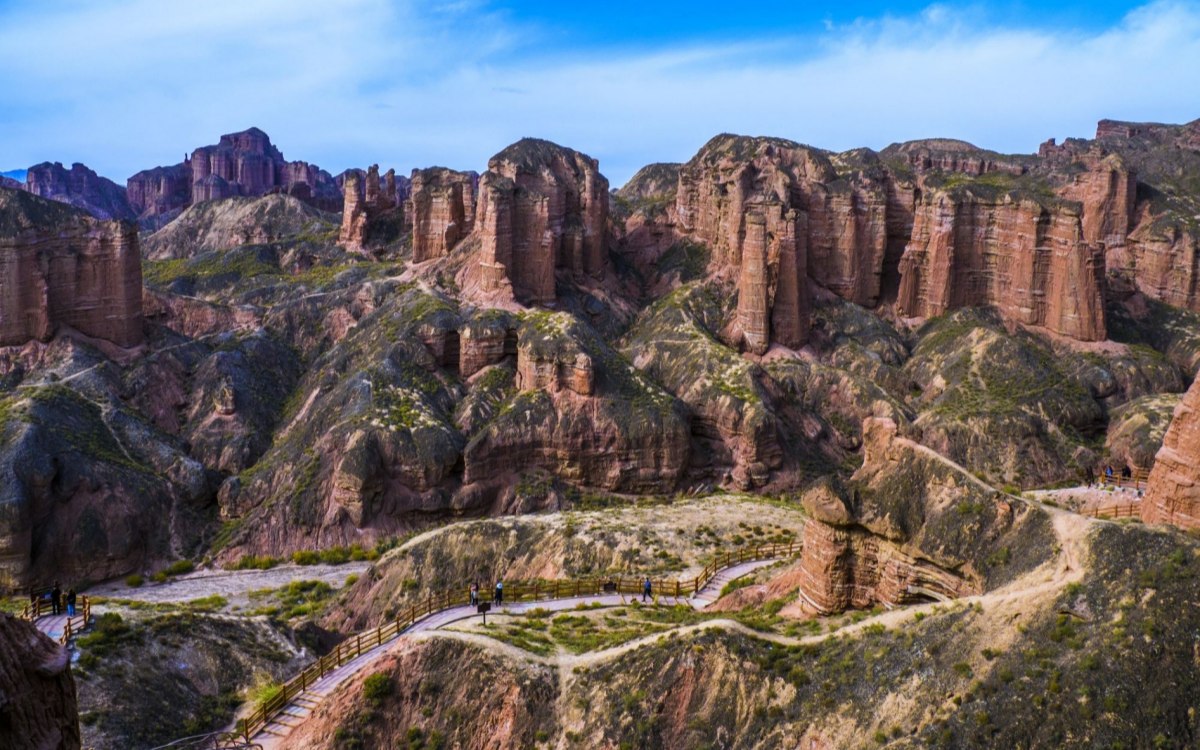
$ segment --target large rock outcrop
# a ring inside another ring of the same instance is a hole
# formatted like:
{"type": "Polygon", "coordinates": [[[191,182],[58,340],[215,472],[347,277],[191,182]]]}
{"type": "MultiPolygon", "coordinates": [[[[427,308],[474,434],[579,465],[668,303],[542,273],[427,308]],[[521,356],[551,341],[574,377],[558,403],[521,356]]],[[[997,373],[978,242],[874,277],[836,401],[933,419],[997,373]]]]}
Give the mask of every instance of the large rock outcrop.
{"type": "Polygon", "coordinates": [[[475,216],[475,194],[478,176],[472,172],[461,172],[439,167],[412,171],[409,210],[413,225],[412,246],[414,264],[446,256],[455,245],[473,231],[475,216]]]}
{"type": "Polygon", "coordinates": [[[0,294],[0,345],[23,344],[32,339],[47,341],[60,326],[68,326],[86,335],[124,347],[135,347],[143,341],[141,265],[136,228],[132,224],[99,221],[75,209],[16,191],[0,190],[0,276],[5,282],[0,294]]]}
{"type": "Polygon", "coordinates": [[[0,612],[0,746],[11,748],[30,748],[38,750],[77,750],[81,744],[75,686],[70,669],[70,656],[66,649],[38,632],[32,624],[0,612]]]}
{"type": "Polygon", "coordinates": [[[602,277],[607,266],[608,183],[591,157],[543,140],[523,139],[491,157],[488,171],[480,178],[474,234],[480,244],[475,261],[466,266],[463,286],[487,296],[512,298],[526,305],[552,302],[556,297],[556,271],[563,268],[577,279],[602,277]]]}
{"type": "Polygon", "coordinates": [[[351,251],[362,252],[381,234],[379,225],[384,219],[404,221],[403,207],[408,186],[406,182],[398,183],[394,170],[389,170],[381,180],[378,165],[371,165],[365,173],[358,170],[349,170],[343,176],[342,226],[339,236],[339,244],[351,251]]]}
{"type": "Polygon", "coordinates": [[[24,189],[41,197],[61,202],[83,209],[97,218],[108,220],[131,220],[137,217],[127,200],[125,188],[99,175],[81,163],[74,163],[68,171],[60,162],[45,162],[28,168],[24,189]]]}
{"type": "Polygon", "coordinates": [[[1200,377],[1192,385],[1175,410],[1150,474],[1146,495],[1142,502],[1141,514],[1145,523],[1168,523],[1190,529],[1200,528],[1200,377]]]}
{"type": "Polygon", "coordinates": [[[1104,247],[1087,243],[1078,205],[1044,200],[1021,192],[991,191],[974,186],[928,190],[917,205],[912,237],[900,262],[900,288],[897,306],[902,315],[929,318],[963,306],[994,305],[1006,320],[1047,328],[1053,332],[1089,342],[1106,338],[1104,299],[1104,247]]]}
{"type": "Polygon", "coordinates": [[[923,601],[951,599],[981,592],[1038,565],[1047,556],[1054,537],[1046,514],[1022,503],[1014,503],[923,446],[898,436],[895,422],[871,417],[863,423],[864,462],[845,488],[826,481],[807,491],[802,501],[812,520],[805,528],[799,591],[801,601],[821,615],[880,604],[890,607],[923,601]]]}
{"type": "Polygon", "coordinates": [[[160,215],[170,215],[194,203],[234,196],[258,196],[273,192],[287,193],[326,210],[337,211],[341,203],[338,187],[332,176],[315,166],[302,161],[288,162],[266,134],[256,127],[245,131],[223,135],[218,144],[197,148],[181,164],[141,171],[128,179],[127,196],[130,205],[142,221],[152,222],[160,215]]]}

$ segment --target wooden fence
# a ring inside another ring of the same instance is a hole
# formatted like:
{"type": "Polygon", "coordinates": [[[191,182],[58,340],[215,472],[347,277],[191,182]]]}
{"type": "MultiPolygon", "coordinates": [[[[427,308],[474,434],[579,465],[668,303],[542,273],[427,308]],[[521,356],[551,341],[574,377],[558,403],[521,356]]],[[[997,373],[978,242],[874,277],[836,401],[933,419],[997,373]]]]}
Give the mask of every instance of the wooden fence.
{"type": "MultiPolygon", "coordinates": [[[[70,617],[65,621],[63,633],[58,640],[65,645],[73,635],[86,628],[91,618],[91,603],[88,595],[78,595],[77,600],[76,615],[70,617]]],[[[52,616],[53,610],[53,603],[51,598],[46,598],[50,590],[36,591],[31,592],[31,600],[26,603],[19,617],[32,622],[44,616],[52,616]]],[[[60,595],[59,610],[64,615],[67,611],[66,594],[60,595]]]]}
{"type": "Polygon", "coordinates": [[[1081,511],[1081,514],[1096,518],[1107,519],[1140,518],[1140,503],[1134,502],[1130,503],[1123,503],[1096,508],[1092,508],[1081,511]]]}
{"type": "MultiPolygon", "coordinates": [[[[424,618],[444,610],[469,604],[469,591],[461,590],[428,595],[381,626],[349,637],[281,687],[278,693],[237,722],[237,730],[225,736],[227,740],[240,739],[247,743],[292,701],[326,675],[367,652],[392,640],[424,618]]],[[[504,602],[512,603],[611,594],[640,595],[645,578],[619,576],[547,581],[515,582],[503,586],[504,602]]],[[[723,569],[747,562],[787,557],[800,553],[801,543],[778,543],[745,547],[738,550],[721,552],[692,579],[676,580],[652,579],[653,595],[679,598],[694,596],[723,569]]],[[[487,590],[480,590],[481,599],[488,600],[487,590]]]]}

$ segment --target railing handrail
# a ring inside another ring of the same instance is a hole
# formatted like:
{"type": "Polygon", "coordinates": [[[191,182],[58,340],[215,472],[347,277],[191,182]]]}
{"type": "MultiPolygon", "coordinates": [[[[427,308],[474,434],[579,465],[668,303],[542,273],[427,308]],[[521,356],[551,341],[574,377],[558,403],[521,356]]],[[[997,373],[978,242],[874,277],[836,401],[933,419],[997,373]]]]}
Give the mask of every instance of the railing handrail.
{"type": "MultiPolygon", "coordinates": [[[[456,589],[435,594],[431,592],[382,625],[347,637],[331,651],[282,685],[278,693],[238,721],[236,730],[220,736],[226,740],[243,738],[247,743],[297,696],[321,678],[364,653],[394,639],[426,617],[453,607],[467,605],[470,601],[469,591],[456,589]]],[[[511,582],[504,585],[503,591],[505,602],[552,600],[609,593],[605,587],[616,583],[616,589],[610,593],[639,594],[645,575],[628,580],[621,574],[615,580],[612,576],[511,582]]],[[[714,579],[721,570],[744,562],[788,557],[800,552],[801,542],[794,541],[786,543],[776,542],[743,548],[735,553],[722,551],[692,579],[651,579],[653,591],[658,595],[675,597],[694,596],[714,579]]]]}

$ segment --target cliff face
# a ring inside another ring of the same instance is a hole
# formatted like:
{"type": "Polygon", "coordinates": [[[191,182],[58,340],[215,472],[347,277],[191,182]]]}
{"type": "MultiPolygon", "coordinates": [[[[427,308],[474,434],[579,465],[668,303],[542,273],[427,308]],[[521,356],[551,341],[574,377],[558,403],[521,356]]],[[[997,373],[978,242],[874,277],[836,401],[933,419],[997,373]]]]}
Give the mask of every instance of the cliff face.
{"type": "Polygon", "coordinates": [[[411,179],[411,195],[409,199],[409,214],[412,218],[413,229],[412,241],[413,261],[417,263],[448,255],[451,249],[474,229],[476,177],[474,173],[457,171],[436,167],[413,171],[411,179]]]}
{"type": "Polygon", "coordinates": [[[81,163],[74,163],[69,171],[60,163],[45,162],[29,168],[26,175],[25,189],[33,194],[80,208],[100,219],[132,220],[137,216],[126,199],[126,189],[99,175],[81,163]]]}
{"type": "Polygon", "coordinates": [[[49,340],[58,325],[67,325],[82,333],[127,348],[142,343],[141,270],[136,228],[130,224],[98,221],[82,213],[20,192],[0,190],[0,277],[6,280],[0,296],[0,345],[22,344],[32,339],[49,340]]]}
{"type": "Polygon", "coordinates": [[[954,308],[986,304],[995,306],[1006,320],[1043,327],[1076,339],[1091,341],[1105,339],[1103,247],[1086,243],[1080,212],[1074,204],[1049,203],[1012,193],[990,194],[978,189],[928,191],[916,207],[912,238],[900,261],[900,290],[896,308],[905,316],[934,317],[954,308]]]}
{"type": "Polygon", "coordinates": [[[81,745],[75,687],[70,670],[70,659],[67,650],[39,633],[32,624],[0,612],[0,698],[3,702],[0,724],[0,746],[11,748],[37,748],[41,750],[77,750],[81,745]]]}
{"type": "Polygon", "coordinates": [[[606,247],[608,204],[608,182],[599,171],[596,159],[543,140],[524,139],[493,156],[479,182],[479,204],[474,233],[480,244],[476,262],[468,266],[464,285],[488,295],[511,297],[525,304],[549,303],[556,298],[555,273],[560,268],[578,277],[603,277],[607,264],[606,247]]]}
{"type": "Polygon", "coordinates": [[[813,520],[805,528],[799,587],[801,601],[821,615],[879,604],[890,607],[923,601],[951,599],[977,593],[1036,566],[1048,552],[1053,535],[1045,515],[1021,504],[1017,506],[926,449],[898,436],[896,424],[890,420],[870,418],[863,424],[864,462],[845,489],[826,482],[806,492],[802,502],[813,520]],[[1024,553],[1012,554],[1019,544],[1024,553]]]}
{"type": "Polygon", "coordinates": [[[1145,523],[1168,523],[1190,529],[1200,528],[1200,379],[1196,379],[1177,407],[1150,474],[1146,495],[1142,503],[1141,514],[1145,523]]]}
{"type": "Polygon", "coordinates": [[[218,144],[198,148],[181,164],[142,171],[129,178],[127,188],[128,202],[140,219],[147,220],[176,211],[198,202],[236,196],[258,196],[273,192],[287,193],[325,210],[337,211],[341,202],[338,187],[330,175],[317,167],[301,161],[289,162],[271,142],[267,134],[255,127],[242,132],[223,135],[218,144]]]}

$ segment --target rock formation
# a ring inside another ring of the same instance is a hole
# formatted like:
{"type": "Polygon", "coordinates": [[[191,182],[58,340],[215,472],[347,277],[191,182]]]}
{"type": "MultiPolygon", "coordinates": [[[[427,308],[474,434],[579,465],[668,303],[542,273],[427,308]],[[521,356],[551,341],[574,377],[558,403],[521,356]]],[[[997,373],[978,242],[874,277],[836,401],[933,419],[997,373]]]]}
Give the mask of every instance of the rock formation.
{"type": "Polygon", "coordinates": [[[38,196],[65,203],[83,209],[97,218],[108,220],[131,220],[137,217],[127,200],[125,188],[97,175],[94,171],[79,163],[74,163],[69,171],[60,163],[45,162],[29,168],[26,175],[25,189],[38,196]]]}
{"type": "Polygon", "coordinates": [[[514,298],[525,304],[549,303],[556,298],[555,271],[562,268],[578,278],[603,276],[607,263],[608,182],[599,171],[596,159],[543,140],[524,139],[493,156],[480,182],[474,234],[480,245],[476,261],[466,268],[465,286],[489,295],[514,298]]]}
{"type": "Polygon", "coordinates": [[[10,748],[36,748],[40,750],[77,750],[81,743],[75,687],[70,668],[70,655],[66,649],[37,631],[32,624],[0,612],[0,735],[0,746],[10,748]]]}
{"type": "Polygon", "coordinates": [[[252,127],[245,131],[223,135],[218,144],[198,148],[180,164],[142,171],[129,178],[127,188],[128,203],[142,220],[151,221],[161,215],[167,215],[198,202],[236,196],[258,196],[273,192],[287,193],[326,210],[337,211],[341,203],[336,184],[329,174],[305,162],[288,162],[263,131],[252,127]]]}
{"type": "Polygon", "coordinates": [[[350,251],[363,252],[371,240],[372,223],[387,215],[402,209],[405,196],[402,188],[398,186],[394,170],[389,170],[381,183],[378,165],[371,165],[365,173],[352,169],[344,174],[343,189],[342,224],[338,242],[350,251]]]}
{"type": "Polygon", "coordinates": [[[1200,529],[1200,377],[1192,385],[1176,408],[1161,448],[1156,455],[1154,465],[1149,477],[1147,491],[1141,507],[1141,517],[1147,523],[1169,523],[1187,529],[1200,529]]]}
{"type": "Polygon", "coordinates": [[[0,345],[22,344],[31,339],[48,340],[60,326],[68,326],[86,335],[128,348],[142,343],[141,265],[136,228],[128,223],[98,221],[77,210],[21,192],[0,190],[0,277],[5,281],[0,297],[0,345]]]}
{"type": "Polygon", "coordinates": [[[474,226],[477,175],[470,172],[460,172],[438,167],[412,171],[408,214],[412,219],[413,229],[412,240],[413,262],[418,263],[448,255],[451,249],[471,232],[474,226]]]}
{"type": "Polygon", "coordinates": [[[825,481],[805,493],[802,502],[812,519],[805,527],[799,590],[801,601],[821,615],[880,604],[890,607],[922,601],[951,599],[984,591],[993,583],[1014,573],[1006,560],[1017,543],[1032,551],[1012,563],[1031,570],[1048,551],[1035,552],[1037,540],[1048,543],[1053,537],[1047,517],[1039,511],[1008,500],[931,451],[897,435],[897,426],[892,420],[869,418],[863,423],[864,461],[846,488],[825,481]]]}
{"type": "Polygon", "coordinates": [[[1089,342],[1106,338],[1104,303],[1104,247],[1087,243],[1078,206],[1048,202],[1018,193],[990,193],[984,190],[959,188],[955,190],[929,190],[917,205],[911,240],[900,262],[900,288],[897,307],[903,316],[933,317],[962,306],[994,305],[1005,319],[1046,328],[1054,332],[1089,342]]]}

